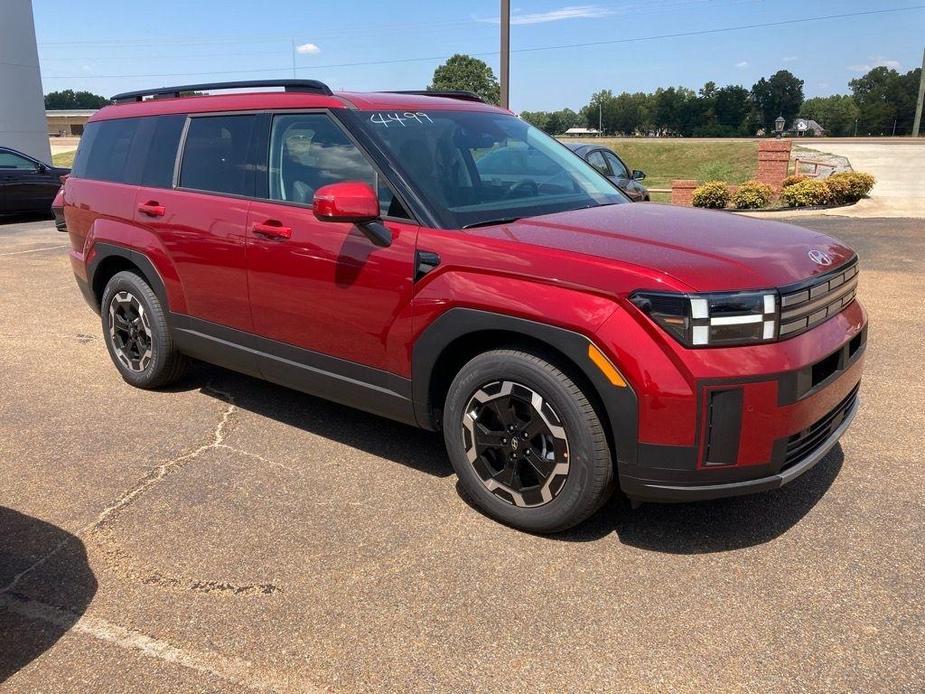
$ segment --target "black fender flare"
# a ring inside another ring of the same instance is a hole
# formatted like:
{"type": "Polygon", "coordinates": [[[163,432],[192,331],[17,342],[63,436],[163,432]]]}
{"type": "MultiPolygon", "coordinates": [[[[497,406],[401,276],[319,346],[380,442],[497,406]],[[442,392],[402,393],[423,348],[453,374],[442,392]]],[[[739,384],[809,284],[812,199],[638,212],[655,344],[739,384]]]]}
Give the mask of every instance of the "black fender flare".
{"type": "Polygon", "coordinates": [[[169,314],[170,308],[164,283],[158,271],[151,261],[141,252],[121,246],[104,242],[94,243],[94,257],[87,266],[88,286],[99,311],[99,305],[94,290],[96,279],[96,274],[99,268],[106,260],[115,256],[122,258],[130,262],[140,270],[144,278],[151,287],[165,311],[169,314]]]}
{"type": "Polygon", "coordinates": [[[594,342],[584,335],[575,331],[527,319],[475,309],[454,308],[447,311],[426,328],[416,341],[412,353],[412,384],[415,415],[418,426],[434,430],[433,405],[430,401],[430,390],[435,367],[444,350],[456,340],[471,334],[486,331],[501,331],[527,336],[565,355],[590,383],[605,411],[613,441],[616,465],[634,464],[636,460],[638,433],[638,408],[636,395],[629,384],[624,387],[615,387],[588,357],[588,348],[594,342]]]}

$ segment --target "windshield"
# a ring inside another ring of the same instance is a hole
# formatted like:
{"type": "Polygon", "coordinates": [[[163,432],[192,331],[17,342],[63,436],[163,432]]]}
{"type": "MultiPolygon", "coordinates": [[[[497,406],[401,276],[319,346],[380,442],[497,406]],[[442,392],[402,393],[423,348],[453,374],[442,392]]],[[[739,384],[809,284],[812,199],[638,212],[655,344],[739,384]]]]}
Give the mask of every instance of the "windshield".
{"type": "Polygon", "coordinates": [[[415,113],[363,112],[358,114],[362,127],[387,150],[418,192],[426,200],[446,228],[461,228],[568,210],[627,202],[626,197],[589,165],[543,132],[511,115],[481,112],[429,111],[415,113]]]}

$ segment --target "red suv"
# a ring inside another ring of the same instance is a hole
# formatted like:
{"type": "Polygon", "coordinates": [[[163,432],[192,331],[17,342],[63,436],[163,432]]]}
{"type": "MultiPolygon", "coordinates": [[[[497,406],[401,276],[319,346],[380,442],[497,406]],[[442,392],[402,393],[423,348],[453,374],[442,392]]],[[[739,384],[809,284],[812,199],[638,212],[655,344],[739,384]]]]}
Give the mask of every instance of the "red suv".
{"type": "Polygon", "coordinates": [[[200,359],[442,434],[464,491],[490,516],[536,533],[559,531],[586,519],[617,487],[634,502],[706,499],[779,488],[815,465],[838,440],[857,411],[866,332],[866,314],[856,298],[857,254],[831,237],[786,224],[655,204],[633,204],[598,171],[541,131],[468,93],[334,93],[319,81],[293,80],[187,86],[123,94],[91,118],[73,168],[58,199],[72,246],[71,260],[81,292],[100,315],[108,350],[125,381],[142,388],[160,387],[180,377],[188,358],[200,359]],[[270,86],[286,90],[184,97],[184,92],[270,86]]]}

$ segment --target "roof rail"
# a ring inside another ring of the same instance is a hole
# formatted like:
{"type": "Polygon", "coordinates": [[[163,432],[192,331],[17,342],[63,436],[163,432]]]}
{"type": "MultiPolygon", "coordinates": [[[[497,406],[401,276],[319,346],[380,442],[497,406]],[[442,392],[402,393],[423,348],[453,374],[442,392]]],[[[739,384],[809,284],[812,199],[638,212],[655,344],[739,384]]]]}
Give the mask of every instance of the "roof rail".
{"type": "Polygon", "coordinates": [[[459,90],[393,90],[385,93],[439,97],[484,103],[486,103],[483,98],[471,91],[459,90]]]}
{"type": "Polygon", "coordinates": [[[282,87],[288,92],[305,92],[316,93],[329,96],[334,94],[326,84],[316,80],[296,79],[272,79],[270,80],[259,80],[207,83],[176,86],[126,92],[115,95],[110,99],[115,103],[142,101],[146,96],[157,97],[179,97],[185,92],[192,92],[269,87],[282,87]]]}

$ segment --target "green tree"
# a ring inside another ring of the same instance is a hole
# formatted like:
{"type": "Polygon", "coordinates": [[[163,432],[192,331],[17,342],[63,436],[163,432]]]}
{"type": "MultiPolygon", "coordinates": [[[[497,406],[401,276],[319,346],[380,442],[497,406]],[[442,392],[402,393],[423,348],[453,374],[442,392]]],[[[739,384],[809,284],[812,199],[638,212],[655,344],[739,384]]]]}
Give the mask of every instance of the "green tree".
{"type": "Polygon", "coordinates": [[[75,91],[68,89],[69,90],[51,92],[45,96],[45,108],[51,110],[78,109],[97,109],[101,108],[109,103],[109,99],[92,93],[88,91],[75,91]]]}
{"type": "Polygon", "coordinates": [[[743,135],[748,133],[747,120],[751,109],[750,94],[749,90],[739,85],[728,85],[718,90],[715,95],[714,106],[717,124],[730,135],[743,135]]]}
{"type": "Polygon", "coordinates": [[[485,62],[471,56],[463,54],[456,54],[451,57],[443,64],[436,68],[429,91],[453,90],[463,90],[473,92],[489,103],[500,104],[500,86],[491,68],[485,62]]]}
{"type": "Polygon", "coordinates": [[[817,121],[826,130],[827,134],[834,136],[843,136],[852,134],[855,121],[859,116],[860,111],[852,96],[848,95],[834,95],[826,97],[817,97],[806,100],[801,108],[800,115],[817,121]]]}
{"type": "Polygon", "coordinates": [[[759,124],[769,133],[773,131],[775,118],[782,116],[788,124],[798,115],[804,99],[803,86],[804,82],[786,70],[780,70],[768,79],[761,78],[752,88],[751,95],[759,124]]]}
{"type": "Polygon", "coordinates": [[[881,66],[873,69],[862,77],[852,80],[849,84],[859,111],[859,132],[879,134],[891,134],[895,125],[897,135],[910,133],[913,120],[921,67],[902,75],[892,69],[881,66]]]}

